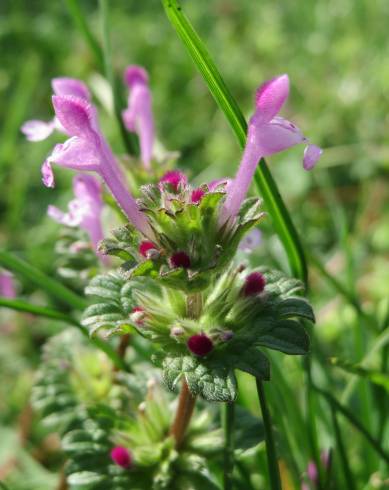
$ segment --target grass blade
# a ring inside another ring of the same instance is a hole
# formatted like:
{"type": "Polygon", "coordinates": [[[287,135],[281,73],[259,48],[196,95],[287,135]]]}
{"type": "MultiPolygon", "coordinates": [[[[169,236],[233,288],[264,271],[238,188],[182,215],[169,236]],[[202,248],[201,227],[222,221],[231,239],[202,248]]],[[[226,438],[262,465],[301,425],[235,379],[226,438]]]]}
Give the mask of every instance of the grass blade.
{"type": "Polygon", "coordinates": [[[104,60],[102,51],[100,46],[94,35],[91,31],[85,16],[81,8],[78,0],[66,0],[66,4],[69,12],[72,18],[80,33],[81,33],[95,58],[96,63],[100,71],[104,71],[104,60]]]}
{"type": "Polygon", "coordinates": [[[235,414],[235,405],[232,401],[232,403],[225,403],[222,409],[222,417],[224,432],[224,457],[223,480],[223,490],[232,490],[233,486],[234,453],[234,436],[235,414]]]}
{"type": "Polygon", "coordinates": [[[364,426],[354,415],[350,410],[339,402],[332,394],[327,391],[320,388],[314,385],[313,387],[317,392],[323,396],[334,410],[342,414],[357,431],[360,432],[371,446],[383,460],[385,460],[388,465],[389,463],[389,455],[384,449],[376,438],[372,436],[368,430],[364,426]]]}
{"type": "Polygon", "coordinates": [[[86,303],[85,299],[79,296],[59,282],[51,278],[23,260],[6,251],[0,250],[0,265],[9,270],[21,275],[25,280],[30,281],[35,284],[50,295],[58,300],[62,303],[65,303],[73,309],[84,309],[87,303],[86,303]]]}
{"type": "Polygon", "coordinates": [[[122,93],[119,87],[118,81],[115,76],[112,63],[112,52],[110,39],[109,22],[109,15],[108,0],[99,0],[99,4],[103,42],[103,48],[102,52],[103,58],[103,72],[111,87],[113,97],[114,109],[120,132],[124,145],[129,154],[136,155],[139,153],[138,142],[136,137],[133,133],[129,133],[125,127],[122,118],[122,110],[124,107],[122,93]]]}
{"type": "Polygon", "coordinates": [[[262,381],[257,378],[256,381],[258,396],[261,408],[263,421],[265,432],[266,450],[268,465],[270,484],[271,490],[282,490],[277,457],[272,426],[271,416],[267,405],[264,387],[262,381]]]}
{"type": "Polygon", "coordinates": [[[347,453],[343,441],[340,429],[335,410],[331,407],[331,412],[334,429],[335,436],[339,455],[342,465],[343,472],[346,485],[346,488],[350,490],[356,490],[354,479],[350,468],[347,453]]]}
{"type": "Polygon", "coordinates": [[[4,297],[0,297],[0,307],[3,307],[17,311],[28,313],[48,318],[60,320],[71,324],[74,323],[74,319],[70,316],[63,313],[59,311],[42,306],[34,305],[19,299],[9,299],[4,297]]]}
{"type": "MultiPolygon", "coordinates": [[[[236,136],[241,147],[245,146],[247,126],[245,119],[237,103],[227,87],[221,75],[203,43],[184,13],[177,0],[162,0],[167,16],[186,48],[193,61],[205,80],[212,95],[229,122],[236,136]]],[[[307,277],[307,269],[303,249],[299,240],[297,232],[270,172],[263,158],[257,168],[255,180],[274,224],[275,228],[287,254],[292,273],[306,283],[307,277]]]]}

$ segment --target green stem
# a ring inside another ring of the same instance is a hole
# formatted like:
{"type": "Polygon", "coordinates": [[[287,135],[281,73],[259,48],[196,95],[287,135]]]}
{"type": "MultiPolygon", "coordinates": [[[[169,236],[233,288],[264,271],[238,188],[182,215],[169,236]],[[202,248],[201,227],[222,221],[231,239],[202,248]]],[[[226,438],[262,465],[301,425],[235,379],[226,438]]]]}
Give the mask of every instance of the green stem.
{"type": "Polygon", "coordinates": [[[347,490],[356,490],[356,488],[351,470],[349,464],[346,450],[345,449],[339,425],[337,418],[335,409],[331,406],[331,412],[337,446],[338,451],[341,462],[346,485],[347,490]]]}
{"type": "Polygon", "coordinates": [[[233,486],[234,453],[234,436],[235,414],[235,406],[234,401],[230,403],[226,403],[223,405],[222,420],[224,431],[224,457],[223,480],[223,490],[232,490],[233,486]]]}
{"type": "MultiPolygon", "coordinates": [[[[178,0],[162,0],[167,16],[186,48],[193,61],[205,80],[210,92],[218,105],[225,115],[242,149],[245,145],[246,139],[247,123],[236,101],[230,92],[204,44],[183,12],[178,0]]],[[[262,159],[257,169],[255,179],[280,239],[285,249],[292,272],[306,283],[307,277],[307,268],[302,246],[298,238],[297,232],[272,176],[263,159],[262,159]]]]}
{"type": "Polygon", "coordinates": [[[84,298],[79,296],[59,282],[49,277],[38,269],[37,269],[23,260],[5,251],[0,251],[0,265],[7,269],[21,275],[26,280],[32,282],[62,303],[65,303],[74,309],[83,310],[87,304],[84,298]]]}
{"type": "Polygon", "coordinates": [[[75,320],[69,315],[63,313],[59,311],[45,307],[31,304],[26,302],[19,299],[11,299],[0,297],[0,307],[3,307],[11,309],[44,317],[54,319],[60,320],[72,324],[75,320]]]}
{"type": "Polygon", "coordinates": [[[314,385],[313,384],[313,388],[325,398],[332,407],[334,409],[341,414],[353,425],[356,430],[360,432],[375,451],[389,464],[389,455],[384,449],[376,438],[374,438],[364,426],[354,415],[348,408],[344,406],[339,402],[336,399],[332,394],[314,385]]]}
{"type": "Polygon", "coordinates": [[[90,29],[85,16],[81,8],[78,0],[66,0],[67,7],[70,14],[72,18],[80,33],[81,33],[95,58],[96,63],[100,71],[103,71],[104,67],[104,63],[103,54],[100,46],[90,29]]]}
{"type": "Polygon", "coordinates": [[[134,155],[138,155],[138,147],[136,138],[134,134],[128,132],[124,125],[122,117],[122,110],[124,106],[123,101],[122,94],[115,76],[112,63],[110,35],[109,24],[109,15],[108,0],[99,0],[99,6],[101,21],[103,44],[103,63],[104,73],[111,87],[115,114],[124,146],[129,154],[134,155]]]}
{"type": "Polygon", "coordinates": [[[265,391],[261,380],[256,377],[256,383],[259,401],[262,413],[265,434],[266,448],[270,485],[271,490],[282,490],[281,482],[278,463],[273,432],[271,417],[266,400],[265,391]]]}

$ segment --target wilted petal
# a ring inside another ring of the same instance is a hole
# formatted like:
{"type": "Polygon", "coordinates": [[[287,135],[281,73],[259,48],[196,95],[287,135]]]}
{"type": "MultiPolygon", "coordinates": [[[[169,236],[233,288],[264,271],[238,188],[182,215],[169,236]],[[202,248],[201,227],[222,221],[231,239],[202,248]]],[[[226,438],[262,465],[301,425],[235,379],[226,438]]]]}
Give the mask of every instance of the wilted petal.
{"type": "Polygon", "coordinates": [[[70,136],[78,136],[88,138],[93,138],[94,131],[94,122],[96,119],[95,111],[92,105],[84,99],[70,95],[64,96],[59,96],[55,95],[52,98],[54,108],[56,116],[63,127],[70,136]]]}
{"type": "Polygon", "coordinates": [[[258,155],[265,157],[302,143],[307,142],[306,138],[302,133],[299,128],[289,121],[280,117],[276,117],[266,124],[258,124],[258,123],[255,115],[250,121],[248,137],[248,144],[250,143],[257,147],[258,155]]]}
{"type": "Polygon", "coordinates": [[[22,133],[26,136],[27,140],[34,142],[41,141],[45,139],[52,134],[54,129],[54,125],[53,121],[48,122],[37,120],[31,120],[25,122],[21,127],[22,133]]]}
{"type": "Polygon", "coordinates": [[[45,160],[41,168],[42,180],[43,184],[47,187],[54,188],[55,184],[54,175],[50,162],[47,160],[45,160]]]}
{"type": "Polygon", "coordinates": [[[304,153],[303,166],[305,170],[310,170],[314,167],[321,156],[323,152],[323,150],[319,147],[315,145],[311,144],[306,147],[304,153]]]}
{"type": "Polygon", "coordinates": [[[52,87],[55,94],[61,96],[71,95],[90,101],[90,94],[89,90],[86,85],[81,81],[77,79],[65,77],[58,78],[54,78],[52,81],[52,87]]]}
{"type": "Polygon", "coordinates": [[[256,93],[256,103],[257,113],[261,123],[268,122],[276,116],[288,97],[289,93],[289,76],[285,74],[267,81],[259,87],[256,93]]]}
{"type": "Polygon", "coordinates": [[[61,166],[80,171],[98,171],[101,163],[101,157],[92,141],[82,139],[77,137],[74,137],[67,140],[65,143],[56,145],[52,153],[47,160],[51,163],[55,163],[61,166]]]}

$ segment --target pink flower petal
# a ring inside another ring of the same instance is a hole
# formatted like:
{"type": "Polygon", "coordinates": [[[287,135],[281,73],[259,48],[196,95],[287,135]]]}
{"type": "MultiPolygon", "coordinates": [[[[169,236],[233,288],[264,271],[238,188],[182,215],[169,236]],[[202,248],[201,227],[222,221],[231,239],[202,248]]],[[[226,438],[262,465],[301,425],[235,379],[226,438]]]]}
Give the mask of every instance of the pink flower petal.
{"type": "Polygon", "coordinates": [[[55,184],[54,174],[50,163],[48,160],[45,160],[41,168],[42,180],[43,184],[47,187],[52,188],[54,188],[55,184]]]}
{"type": "Polygon", "coordinates": [[[79,225],[81,221],[81,217],[75,213],[65,213],[58,208],[49,204],[47,213],[49,217],[59,223],[67,226],[74,227],[79,225]]]}
{"type": "Polygon", "coordinates": [[[134,84],[141,83],[147,84],[148,82],[148,76],[147,72],[143,67],[136,65],[131,65],[126,68],[126,69],[124,73],[124,80],[126,84],[131,88],[134,84]]]}
{"type": "Polygon", "coordinates": [[[227,178],[220,178],[222,179],[217,179],[212,181],[208,184],[208,188],[210,192],[216,191],[217,189],[220,190],[228,191],[228,189],[231,185],[233,181],[233,179],[227,178]]]}
{"type": "Polygon", "coordinates": [[[248,137],[248,143],[257,146],[258,156],[265,157],[284,150],[293,146],[306,142],[307,140],[298,127],[289,121],[280,117],[276,117],[266,124],[258,124],[255,115],[250,121],[248,137]]]}
{"type": "Polygon", "coordinates": [[[16,297],[16,291],[14,283],[13,275],[7,271],[4,271],[0,272],[0,296],[7,298],[12,299],[16,297]]]}
{"type": "Polygon", "coordinates": [[[47,160],[51,163],[55,163],[64,167],[80,171],[98,171],[101,164],[101,157],[92,141],[81,139],[77,137],[73,137],[64,142],[66,143],[56,145],[52,153],[47,160]]]}
{"type": "Polygon", "coordinates": [[[90,93],[88,88],[85,83],[77,79],[65,77],[61,77],[52,79],[52,87],[55,95],[62,96],[71,95],[90,101],[90,93]]]}
{"type": "Polygon", "coordinates": [[[311,144],[305,148],[304,154],[303,165],[303,166],[305,170],[310,170],[315,166],[317,162],[320,158],[323,152],[323,150],[319,147],[315,145],[311,144]]]}
{"type": "Polygon", "coordinates": [[[289,76],[285,74],[264,82],[258,89],[256,93],[256,106],[259,117],[262,123],[268,122],[276,116],[288,97],[289,93],[289,76]]]}
{"type": "Polygon", "coordinates": [[[53,121],[48,122],[37,120],[31,120],[25,122],[21,127],[22,133],[26,136],[27,140],[34,142],[41,141],[45,139],[52,134],[54,129],[54,125],[53,121]]]}
{"type": "Polygon", "coordinates": [[[124,78],[130,89],[130,93],[128,99],[128,107],[122,114],[123,120],[126,127],[129,131],[137,132],[140,140],[141,159],[145,167],[149,169],[152,156],[155,134],[152,110],[152,99],[150,90],[148,84],[148,76],[146,71],[142,68],[138,66],[131,66],[126,69],[124,78]]]}
{"type": "Polygon", "coordinates": [[[56,96],[55,94],[52,98],[54,108],[56,116],[63,127],[70,136],[78,136],[88,138],[93,137],[94,123],[96,117],[93,106],[84,99],[70,95],[62,96],[56,96]]]}

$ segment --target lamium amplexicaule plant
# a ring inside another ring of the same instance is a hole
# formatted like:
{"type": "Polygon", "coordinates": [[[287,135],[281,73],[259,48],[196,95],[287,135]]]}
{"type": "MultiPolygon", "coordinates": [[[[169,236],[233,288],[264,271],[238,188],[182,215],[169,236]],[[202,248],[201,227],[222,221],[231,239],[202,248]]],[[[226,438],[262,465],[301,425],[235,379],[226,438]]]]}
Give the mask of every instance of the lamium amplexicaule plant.
{"type": "MultiPolygon", "coordinates": [[[[290,219],[263,158],[300,144],[305,145],[303,169],[312,170],[323,151],[309,141],[295,124],[279,115],[288,97],[291,83],[287,74],[276,76],[257,87],[241,160],[232,174],[195,186],[180,168],[178,154],[157,150],[149,75],[144,67],[132,65],[124,69],[122,88],[128,92],[128,104],[122,110],[120,123],[132,138],[134,153],[115,155],[101,129],[96,105],[85,82],[72,78],[52,79],[54,118],[48,122],[35,120],[24,123],[21,130],[31,142],[41,141],[56,132],[65,139],[54,147],[42,165],[42,184],[54,190],[57,167],[73,171],[73,197],[65,211],[50,204],[47,215],[59,224],[56,269],[62,284],[51,291],[72,306],[66,329],[46,342],[32,395],[33,406],[46,426],[60,435],[64,463],[60,488],[117,490],[126,489],[160,490],[282,488],[279,467],[271,417],[272,408],[267,402],[264,384],[272,382],[272,350],[288,355],[305,356],[308,374],[311,327],[315,320],[313,309],[304,295],[306,286],[304,275],[274,270],[267,262],[252,268],[246,249],[259,244],[258,236],[263,222],[273,223],[283,243],[289,233],[292,249],[297,244],[290,219]],[[240,392],[236,374],[241,370],[254,378],[262,414],[262,421],[237,404],[240,392]],[[268,471],[251,480],[250,469],[264,449],[264,438],[268,471]],[[264,212],[261,197],[250,197],[249,191],[255,172],[268,212],[264,212]]],[[[205,49],[188,23],[183,22],[176,3],[164,2],[169,16],[210,86],[212,81],[221,89],[213,93],[220,106],[230,97],[205,49]]],[[[331,456],[323,449],[321,463],[314,454],[301,470],[301,486],[306,489],[324,489],[322,473],[329,469],[331,456]]],[[[229,119],[236,132],[244,135],[245,128],[231,101],[229,119]]],[[[25,266],[8,266],[18,272],[25,266]]],[[[4,276],[4,284],[9,287],[9,276],[4,276]]]]}

